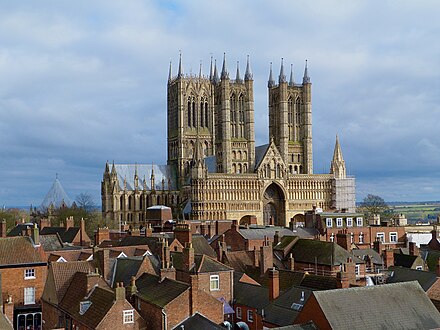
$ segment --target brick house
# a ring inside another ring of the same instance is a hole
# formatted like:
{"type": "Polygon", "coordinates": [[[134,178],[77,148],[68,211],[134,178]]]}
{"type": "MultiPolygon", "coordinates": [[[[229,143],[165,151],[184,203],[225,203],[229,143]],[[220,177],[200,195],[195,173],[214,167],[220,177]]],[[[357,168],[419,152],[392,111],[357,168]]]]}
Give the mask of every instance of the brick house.
{"type": "Polygon", "coordinates": [[[30,237],[26,236],[0,238],[0,264],[1,286],[1,295],[6,303],[3,304],[3,311],[8,319],[15,327],[31,325],[41,326],[41,294],[42,296],[47,270],[47,264],[44,253],[39,242],[39,237],[38,228],[35,226],[31,228],[30,237]]]}
{"type": "Polygon", "coordinates": [[[84,219],[80,219],[80,226],[75,228],[74,224],[74,220],[72,216],[66,219],[64,226],[57,227],[47,226],[42,227],[40,234],[43,235],[58,234],[61,239],[64,243],[70,244],[76,246],[80,246],[89,247],[91,243],[91,240],[87,234],[85,228],[85,223],[84,219]]]}
{"type": "Polygon", "coordinates": [[[299,324],[312,320],[319,329],[336,329],[340,330],[363,329],[431,329],[440,327],[440,314],[417,282],[410,282],[343,289],[322,291],[314,291],[304,306],[294,323],[299,324]]]}

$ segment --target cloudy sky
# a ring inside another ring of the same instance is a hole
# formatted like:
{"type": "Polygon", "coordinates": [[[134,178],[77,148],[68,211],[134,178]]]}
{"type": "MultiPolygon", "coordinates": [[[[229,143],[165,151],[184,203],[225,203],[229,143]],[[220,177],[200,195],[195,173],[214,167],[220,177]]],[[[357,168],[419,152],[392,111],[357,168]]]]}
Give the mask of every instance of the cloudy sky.
{"type": "Polygon", "coordinates": [[[220,61],[225,51],[231,73],[235,72],[238,60],[242,73],[249,53],[254,77],[256,137],[258,144],[268,141],[267,82],[269,64],[272,60],[277,73],[282,56],[288,68],[293,62],[296,81],[300,81],[307,58],[313,86],[313,121],[314,167],[316,173],[328,172],[336,133],[339,135],[349,173],[357,177],[357,197],[359,201],[368,193],[378,194],[390,201],[440,200],[440,3],[436,1],[335,0],[301,1],[148,1],[144,0],[24,1],[5,0],[0,2],[0,205],[39,205],[50,187],[57,173],[71,199],[82,192],[91,193],[100,204],[100,183],[106,160],[122,163],[166,163],[166,84],[170,60],[175,70],[181,50],[185,73],[197,72],[201,60],[207,74],[210,55],[220,61]]]}

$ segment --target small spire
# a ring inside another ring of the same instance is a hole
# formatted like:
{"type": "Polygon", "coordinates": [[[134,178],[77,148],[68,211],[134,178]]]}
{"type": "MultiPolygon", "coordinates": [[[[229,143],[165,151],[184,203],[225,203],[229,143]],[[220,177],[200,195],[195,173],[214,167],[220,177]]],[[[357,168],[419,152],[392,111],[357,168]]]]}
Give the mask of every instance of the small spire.
{"type": "Polygon", "coordinates": [[[105,173],[109,173],[110,172],[108,160],[106,162],[105,169],[105,173]]]}
{"type": "Polygon", "coordinates": [[[214,62],[214,72],[213,81],[214,83],[218,83],[219,81],[218,73],[216,63],[216,59],[214,62]]]}
{"type": "Polygon", "coordinates": [[[268,83],[268,87],[270,88],[274,86],[275,84],[274,79],[273,81],[272,66],[272,62],[270,62],[270,71],[268,83]]]}
{"type": "Polygon", "coordinates": [[[303,84],[307,84],[310,83],[310,77],[308,75],[308,68],[307,59],[305,62],[305,67],[303,80],[303,84]]]}
{"type": "Polygon", "coordinates": [[[281,58],[281,65],[279,77],[279,83],[283,83],[287,81],[286,79],[286,75],[284,73],[284,67],[283,58],[281,58]]]}
{"type": "Polygon", "coordinates": [[[343,158],[341,148],[339,142],[338,135],[336,135],[336,139],[334,151],[333,158],[331,162],[330,173],[335,175],[336,178],[345,178],[346,176],[346,171],[345,162],[343,158]]]}
{"type": "Polygon", "coordinates": [[[183,74],[182,61],[182,55],[180,51],[179,60],[178,74],[178,78],[181,78],[183,74]]]}
{"type": "Polygon", "coordinates": [[[210,67],[210,79],[212,82],[213,78],[213,56],[211,56],[210,67]]]}
{"type": "Polygon", "coordinates": [[[253,78],[250,68],[250,64],[249,55],[247,55],[247,62],[245,76],[245,80],[252,80],[253,78]]]}
{"type": "Polygon", "coordinates": [[[172,78],[172,62],[170,61],[169,67],[169,71],[168,82],[170,82],[172,78]]]}
{"type": "Polygon", "coordinates": [[[336,135],[336,139],[335,146],[334,150],[333,161],[343,161],[343,158],[341,149],[337,133],[336,135]]]}
{"type": "Polygon", "coordinates": [[[289,84],[290,86],[294,86],[294,79],[293,68],[293,64],[291,64],[291,70],[289,84]]]}
{"type": "Polygon", "coordinates": [[[237,83],[241,83],[242,81],[240,77],[239,66],[239,61],[237,61],[237,65],[236,76],[236,81],[237,83]]]}
{"type": "Polygon", "coordinates": [[[199,76],[200,80],[202,77],[202,60],[200,60],[199,76]]]}
{"type": "Polygon", "coordinates": [[[224,79],[229,79],[229,73],[227,72],[226,63],[226,54],[224,53],[223,63],[222,68],[221,77],[222,81],[224,79]]]}
{"type": "Polygon", "coordinates": [[[116,175],[116,172],[114,160],[113,160],[112,164],[112,168],[111,173],[114,175],[116,175]]]}

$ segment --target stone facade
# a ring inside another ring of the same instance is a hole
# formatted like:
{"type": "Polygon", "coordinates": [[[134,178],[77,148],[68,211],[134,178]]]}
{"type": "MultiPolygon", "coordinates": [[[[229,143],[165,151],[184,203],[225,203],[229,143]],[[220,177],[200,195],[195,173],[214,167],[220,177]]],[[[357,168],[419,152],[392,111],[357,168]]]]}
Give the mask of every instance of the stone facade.
{"type": "Polygon", "coordinates": [[[102,185],[102,197],[103,217],[110,223],[126,222],[133,226],[145,225],[147,207],[162,204],[172,207],[176,214],[183,214],[194,220],[242,219],[253,215],[259,224],[287,225],[292,218],[303,216],[305,210],[315,206],[324,210],[345,209],[355,211],[355,191],[354,178],[347,178],[344,159],[337,139],[330,174],[313,174],[312,139],[311,84],[306,62],[302,83],[295,83],[292,72],[287,82],[282,62],[277,84],[274,80],[271,66],[268,84],[269,104],[269,144],[255,147],[253,78],[248,58],[244,79],[241,78],[238,65],[235,79],[230,79],[225,57],[219,77],[216,64],[211,63],[210,76],[203,76],[201,69],[199,75],[184,75],[181,58],[177,75],[173,76],[170,68],[167,90],[168,127],[167,131],[168,151],[168,165],[136,165],[106,164],[102,185]]]}

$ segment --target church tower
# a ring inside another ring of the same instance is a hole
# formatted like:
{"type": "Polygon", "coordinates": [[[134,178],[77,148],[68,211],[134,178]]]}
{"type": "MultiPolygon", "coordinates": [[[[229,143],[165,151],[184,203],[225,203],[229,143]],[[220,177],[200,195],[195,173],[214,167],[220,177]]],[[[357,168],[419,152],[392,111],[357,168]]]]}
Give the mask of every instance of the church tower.
{"type": "Polygon", "coordinates": [[[202,74],[202,65],[200,65],[200,70],[198,75],[184,75],[181,56],[180,55],[177,76],[173,77],[172,72],[171,63],[170,65],[167,89],[167,122],[168,164],[172,167],[177,179],[178,188],[187,183],[190,173],[190,168],[197,149],[200,150],[204,157],[213,155],[215,150],[214,135],[215,126],[214,123],[214,90],[211,82],[213,74],[211,68],[211,77],[207,77],[202,74]]]}
{"type": "Polygon", "coordinates": [[[253,171],[255,164],[255,143],[254,120],[253,89],[253,80],[248,56],[244,81],[240,75],[239,64],[237,61],[237,68],[235,80],[230,79],[226,63],[226,56],[224,56],[220,79],[218,79],[216,67],[215,66],[213,82],[215,97],[216,130],[215,141],[217,167],[216,171],[220,173],[245,173],[253,171]]]}
{"type": "Polygon", "coordinates": [[[289,83],[284,72],[284,64],[282,58],[280,72],[277,85],[273,78],[272,65],[271,63],[268,83],[269,97],[269,136],[273,139],[279,151],[291,174],[313,174],[312,139],[311,98],[311,84],[306,61],[305,69],[302,84],[296,84],[294,80],[293,65],[291,65],[291,70],[289,83]]]}

